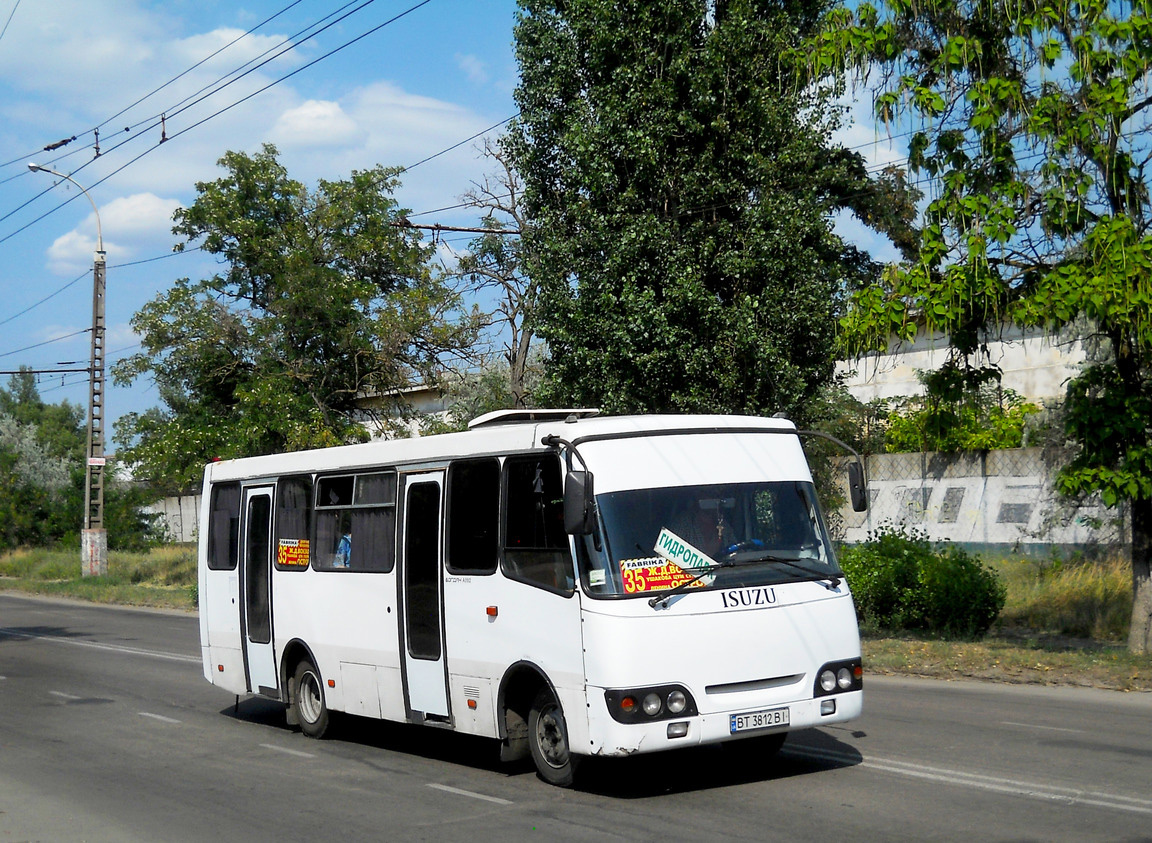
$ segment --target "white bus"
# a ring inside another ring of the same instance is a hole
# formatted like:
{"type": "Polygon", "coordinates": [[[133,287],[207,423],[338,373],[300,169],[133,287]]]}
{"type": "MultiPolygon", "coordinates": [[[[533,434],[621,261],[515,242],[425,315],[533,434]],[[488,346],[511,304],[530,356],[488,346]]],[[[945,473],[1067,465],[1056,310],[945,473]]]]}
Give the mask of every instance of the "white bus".
{"type": "MultiPolygon", "coordinates": [[[[759,758],[777,751],[789,731],[856,719],[862,708],[861,649],[852,599],[833,553],[796,428],[787,420],[720,416],[595,417],[595,411],[498,412],[476,420],[466,432],[211,463],[204,472],[198,578],[203,669],[207,680],[237,695],[258,694],[285,702],[289,724],[316,738],[326,733],[331,711],[413,723],[498,739],[505,761],[531,756],[542,779],[566,787],[583,756],[624,756],[716,742],[738,742],[759,758]]],[[[861,477],[853,471],[853,499],[862,493],[861,477]]]]}

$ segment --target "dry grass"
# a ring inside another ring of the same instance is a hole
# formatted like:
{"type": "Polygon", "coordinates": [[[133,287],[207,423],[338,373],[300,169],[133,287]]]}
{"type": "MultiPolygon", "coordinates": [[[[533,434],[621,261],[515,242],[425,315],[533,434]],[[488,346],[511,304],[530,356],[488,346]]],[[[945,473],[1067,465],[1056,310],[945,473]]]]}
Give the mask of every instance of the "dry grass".
{"type": "Polygon", "coordinates": [[[1008,587],[1008,599],[998,623],[1001,630],[1037,630],[1059,635],[1110,641],[1126,640],[1132,610],[1132,583],[1130,562],[1121,558],[1080,562],[1038,561],[1016,558],[996,561],[992,564],[1008,587]]]}
{"type": "Polygon", "coordinates": [[[109,552],[109,574],[105,577],[81,577],[80,550],[38,549],[22,549],[0,557],[0,588],[88,600],[92,602],[175,608],[189,610],[196,608],[196,549],[190,545],[168,545],[141,553],[109,552]]]}

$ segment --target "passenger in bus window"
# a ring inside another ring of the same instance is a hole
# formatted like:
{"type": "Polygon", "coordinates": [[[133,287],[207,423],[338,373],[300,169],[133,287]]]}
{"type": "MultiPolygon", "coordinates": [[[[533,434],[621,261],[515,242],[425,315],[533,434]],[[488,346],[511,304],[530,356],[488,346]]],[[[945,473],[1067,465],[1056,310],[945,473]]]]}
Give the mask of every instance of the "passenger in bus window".
{"type": "Polygon", "coordinates": [[[344,533],[338,545],[333,564],[334,567],[348,568],[349,564],[351,552],[351,533],[344,533]]]}
{"type": "Polygon", "coordinates": [[[346,568],[350,567],[351,552],[351,521],[349,513],[343,513],[341,517],[341,537],[338,542],[332,561],[332,567],[337,568],[346,568]]]}

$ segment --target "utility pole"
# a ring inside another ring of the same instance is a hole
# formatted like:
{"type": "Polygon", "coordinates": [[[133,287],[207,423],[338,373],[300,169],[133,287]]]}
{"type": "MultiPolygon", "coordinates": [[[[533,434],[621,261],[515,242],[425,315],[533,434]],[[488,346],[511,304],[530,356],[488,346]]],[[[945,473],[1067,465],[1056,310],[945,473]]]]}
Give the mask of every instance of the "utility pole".
{"type": "Polygon", "coordinates": [[[33,172],[46,172],[71,182],[83,193],[92,205],[97,222],[97,248],[94,256],[93,277],[93,296],[88,419],[88,432],[84,524],[82,532],[82,576],[102,576],[108,574],[107,534],[104,525],[104,475],[106,462],[104,453],[105,321],[106,265],[99,214],[96,204],[86,190],[70,176],[30,162],[27,167],[33,172]]]}

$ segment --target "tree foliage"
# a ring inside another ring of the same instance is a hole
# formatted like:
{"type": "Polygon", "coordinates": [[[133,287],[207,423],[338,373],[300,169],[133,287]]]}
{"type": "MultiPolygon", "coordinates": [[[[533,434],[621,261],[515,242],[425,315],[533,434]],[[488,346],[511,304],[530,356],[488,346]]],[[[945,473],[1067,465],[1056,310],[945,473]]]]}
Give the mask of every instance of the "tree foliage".
{"type": "Polygon", "coordinates": [[[544,402],[599,406],[610,411],[787,412],[803,419],[809,400],[832,375],[834,321],[842,292],[871,277],[873,264],[832,234],[830,214],[843,206],[908,238],[910,203],[899,179],[872,183],[858,155],[829,146],[828,137],[838,118],[828,88],[802,86],[787,52],[818,24],[820,4],[774,0],[677,0],[656,4],[634,0],[521,0],[515,39],[522,80],[515,94],[520,113],[504,143],[524,183],[527,226],[521,252],[525,271],[541,288],[535,327],[547,343],[550,358],[544,402]]]}
{"type": "Polygon", "coordinates": [[[1106,351],[1069,384],[1066,430],[1079,452],[1060,477],[1059,488],[1069,495],[1099,493],[1107,505],[1129,504],[1133,523],[1133,566],[1136,600],[1129,647],[1144,652],[1152,645],[1152,581],[1149,577],[1152,508],[1152,244],[1148,162],[1152,4],[1145,0],[889,0],[835,11],[811,54],[817,74],[852,69],[875,74],[877,117],[912,125],[909,168],[934,185],[921,230],[918,259],[888,269],[879,285],[859,291],[843,324],[847,342],[856,350],[885,347],[891,333],[909,341],[920,325],[947,333],[960,357],[977,361],[982,344],[1006,322],[1057,330],[1079,328],[1106,351]]]}
{"type": "MultiPolygon", "coordinates": [[[[966,387],[951,396],[929,387],[927,394],[906,399],[890,410],[886,419],[885,447],[889,453],[935,451],[951,452],[964,451],[984,451],[1024,447],[1027,418],[1041,412],[1036,404],[1026,401],[1010,389],[1003,389],[996,383],[986,383],[975,388],[966,387]]],[[[924,379],[930,381],[950,373],[946,370],[927,374],[924,379]]]]}
{"type": "Polygon", "coordinates": [[[178,489],[193,485],[208,460],[346,443],[366,438],[365,417],[381,420],[390,397],[417,380],[431,379],[446,357],[467,348],[475,332],[469,319],[457,319],[458,296],[430,270],[431,247],[422,243],[418,231],[399,225],[405,214],[392,196],[398,171],[376,167],[337,181],[321,180],[312,192],[290,176],[267,144],[256,155],[230,151],[218,162],[227,174],[213,182],[197,183],[197,201],[176,212],[173,231],[222,260],[221,273],[195,283],[185,278],[142,308],[132,319],[144,350],[115,367],[116,382],[127,383],[147,374],[156,382],[164,407],[124,417],[119,426],[120,453],[144,476],[178,489]],[[365,396],[384,397],[384,411],[365,408],[365,396]]]}
{"type": "MultiPolygon", "coordinates": [[[[0,387],[0,550],[71,543],[79,550],[84,504],[87,429],[83,408],[65,401],[55,405],[43,402],[31,370],[12,376],[6,389],[0,387]]],[[[137,549],[157,539],[155,518],[143,512],[142,507],[154,499],[147,489],[117,480],[114,470],[106,474],[104,515],[110,549],[137,549]]]]}

